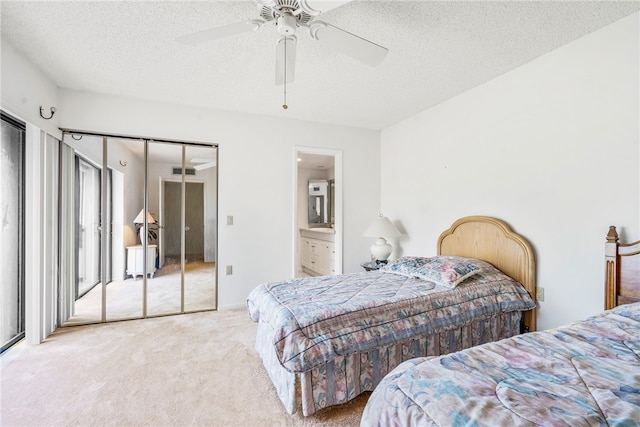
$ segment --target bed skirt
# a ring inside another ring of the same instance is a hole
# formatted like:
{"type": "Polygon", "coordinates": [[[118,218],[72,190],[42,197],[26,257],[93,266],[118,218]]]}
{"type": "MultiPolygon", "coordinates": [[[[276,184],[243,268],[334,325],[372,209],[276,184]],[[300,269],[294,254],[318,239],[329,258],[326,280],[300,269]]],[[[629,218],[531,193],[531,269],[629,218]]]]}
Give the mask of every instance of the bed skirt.
{"type": "Polygon", "coordinates": [[[493,317],[471,323],[460,328],[431,335],[417,336],[391,344],[347,355],[337,355],[334,359],[304,372],[290,372],[282,366],[277,358],[273,344],[273,331],[267,323],[259,321],[256,341],[256,348],[279,397],[288,413],[293,414],[301,408],[303,415],[307,416],[327,407],[347,402],[365,391],[372,391],[385,375],[405,360],[420,357],[441,355],[516,335],[520,332],[521,311],[501,313],[493,317]]]}

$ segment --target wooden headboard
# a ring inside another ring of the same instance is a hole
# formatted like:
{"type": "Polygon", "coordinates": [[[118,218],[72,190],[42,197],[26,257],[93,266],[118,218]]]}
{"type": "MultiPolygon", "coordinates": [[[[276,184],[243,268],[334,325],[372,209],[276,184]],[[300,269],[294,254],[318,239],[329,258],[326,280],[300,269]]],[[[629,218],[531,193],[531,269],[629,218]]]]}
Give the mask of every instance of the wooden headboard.
{"type": "MultiPolygon", "coordinates": [[[[438,255],[460,256],[485,260],[522,284],[534,300],[536,300],[535,259],[533,250],[529,242],[523,237],[512,231],[506,223],[498,219],[482,216],[468,216],[455,221],[451,227],[440,235],[437,246],[438,255]]],[[[536,331],[536,310],[535,308],[524,313],[523,320],[529,331],[536,331]]]]}
{"type": "Polygon", "coordinates": [[[615,226],[610,226],[605,245],[605,309],[610,309],[616,306],[636,302],[640,302],[640,241],[627,244],[621,244],[615,226]]]}

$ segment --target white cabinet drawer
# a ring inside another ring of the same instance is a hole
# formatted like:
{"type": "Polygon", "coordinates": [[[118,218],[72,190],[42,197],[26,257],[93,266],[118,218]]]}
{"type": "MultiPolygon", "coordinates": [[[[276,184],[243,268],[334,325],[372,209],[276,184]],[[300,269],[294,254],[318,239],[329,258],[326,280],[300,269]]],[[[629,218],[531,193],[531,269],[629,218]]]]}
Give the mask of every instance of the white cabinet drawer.
{"type": "Polygon", "coordinates": [[[301,238],[302,244],[301,263],[304,268],[308,269],[310,274],[325,275],[335,274],[335,246],[333,242],[329,242],[306,237],[301,238]]]}

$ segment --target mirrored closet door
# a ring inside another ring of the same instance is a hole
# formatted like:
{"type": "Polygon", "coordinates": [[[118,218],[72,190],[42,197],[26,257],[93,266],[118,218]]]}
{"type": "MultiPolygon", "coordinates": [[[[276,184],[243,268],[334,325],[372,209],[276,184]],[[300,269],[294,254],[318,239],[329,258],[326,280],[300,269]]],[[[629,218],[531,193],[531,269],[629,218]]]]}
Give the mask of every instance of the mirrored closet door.
{"type": "Polygon", "coordinates": [[[217,148],[212,146],[68,132],[64,134],[61,161],[61,255],[60,324],[68,325],[132,319],[216,309],[217,195],[217,148]]]}

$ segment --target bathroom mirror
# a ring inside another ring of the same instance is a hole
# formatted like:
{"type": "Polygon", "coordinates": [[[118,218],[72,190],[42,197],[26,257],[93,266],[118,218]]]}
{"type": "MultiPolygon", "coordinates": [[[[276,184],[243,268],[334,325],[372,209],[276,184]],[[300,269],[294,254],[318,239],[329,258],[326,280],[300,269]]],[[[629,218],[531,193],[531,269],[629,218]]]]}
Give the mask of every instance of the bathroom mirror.
{"type": "Polygon", "coordinates": [[[331,227],[332,223],[331,191],[331,187],[328,180],[310,179],[308,187],[308,223],[310,228],[327,227],[331,227]]]}

